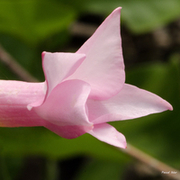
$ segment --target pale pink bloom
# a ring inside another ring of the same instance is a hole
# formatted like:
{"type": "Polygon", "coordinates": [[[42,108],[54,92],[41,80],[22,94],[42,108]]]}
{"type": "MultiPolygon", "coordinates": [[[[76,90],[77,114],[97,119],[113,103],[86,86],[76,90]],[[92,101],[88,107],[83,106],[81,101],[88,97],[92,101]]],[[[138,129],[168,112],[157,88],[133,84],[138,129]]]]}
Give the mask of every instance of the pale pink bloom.
{"type": "Polygon", "coordinates": [[[132,119],[148,115],[148,114],[157,113],[167,110],[172,110],[172,106],[166,101],[154,94],[125,83],[125,75],[121,41],[120,32],[120,12],[121,8],[117,8],[111,13],[95,32],[83,45],[76,53],[56,53],[42,52],[43,68],[45,76],[45,82],[39,83],[31,83],[16,81],[0,81],[0,126],[5,127],[34,126],[43,126],[65,138],[75,138],[86,133],[88,133],[100,140],[118,147],[126,148],[126,141],[124,135],[119,132],[106,122],[132,119]]]}

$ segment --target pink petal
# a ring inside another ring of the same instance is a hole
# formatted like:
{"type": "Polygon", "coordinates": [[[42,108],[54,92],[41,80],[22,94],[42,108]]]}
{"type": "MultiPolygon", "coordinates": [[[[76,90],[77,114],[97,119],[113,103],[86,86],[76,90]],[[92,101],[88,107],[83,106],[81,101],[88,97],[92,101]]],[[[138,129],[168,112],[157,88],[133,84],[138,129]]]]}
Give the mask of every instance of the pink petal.
{"type": "Polygon", "coordinates": [[[126,145],[126,140],[123,134],[122,134],[115,129],[115,128],[108,124],[104,123],[102,124],[96,124],[93,129],[88,132],[90,134],[95,137],[101,141],[105,142],[111,145],[121,148],[126,148],[127,144],[126,145]]]}
{"type": "Polygon", "coordinates": [[[54,53],[44,52],[42,53],[43,63],[43,68],[48,88],[47,91],[47,96],[49,95],[53,88],[61,82],[66,78],[72,74],[78,68],[85,58],[85,56],[84,54],[66,53],[54,53]]]}
{"type": "Polygon", "coordinates": [[[92,126],[92,123],[90,123],[87,116],[86,107],[86,103],[88,96],[90,92],[90,86],[86,83],[82,81],[78,80],[69,80],[63,82],[59,84],[54,88],[41,106],[32,108],[37,112],[39,116],[48,121],[54,124],[61,126],[71,126],[75,125],[80,126],[92,126]]]}
{"type": "Polygon", "coordinates": [[[44,85],[44,83],[29,83],[18,81],[2,81],[1,79],[0,84],[0,126],[3,127],[10,127],[31,126],[43,126],[44,124],[44,120],[37,115],[34,111],[30,111],[27,109],[27,105],[35,101],[41,101],[43,100],[45,95],[43,91],[44,85]]]}
{"type": "Polygon", "coordinates": [[[76,138],[91,130],[93,128],[90,126],[79,126],[75,125],[71,126],[59,126],[55,124],[49,123],[51,122],[46,121],[45,127],[50,130],[62,137],[64,138],[71,139],[76,138]]]}
{"type": "Polygon", "coordinates": [[[98,101],[89,99],[87,103],[87,105],[89,113],[89,117],[90,121],[96,124],[96,123],[100,123],[113,121],[120,120],[132,119],[144,116],[155,113],[158,113],[167,110],[172,110],[172,106],[166,101],[164,100],[160,97],[154,94],[147,91],[128,84],[125,84],[120,93],[113,97],[107,100],[103,101],[98,101]]]}
{"type": "Polygon", "coordinates": [[[94,99],[106,99],[118,93],[122,87],[124,83],[125,79],[124,65],[122,51],[120,32],[120,9],[122,8],[118,8],[112,12],[100,26],[96,31],[84,44],[76,53],[82,53],[86,54],[86,58],[84,62],[79,67],[72,76],[69,77],[69,79],[79,79],[85,81],[91,85],[91,89],[90,97],[94,99]]]}

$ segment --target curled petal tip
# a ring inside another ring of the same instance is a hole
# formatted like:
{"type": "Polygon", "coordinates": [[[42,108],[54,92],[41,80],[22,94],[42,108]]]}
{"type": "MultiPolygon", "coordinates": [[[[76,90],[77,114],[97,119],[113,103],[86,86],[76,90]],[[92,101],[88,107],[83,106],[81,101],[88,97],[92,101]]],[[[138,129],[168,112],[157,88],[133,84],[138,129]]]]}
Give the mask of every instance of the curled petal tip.
{"type": "Polygon", "coordinates": [[[43,51],[41,55],[42,59],[44,59],[45,53],[47,52],[43,51]]]}

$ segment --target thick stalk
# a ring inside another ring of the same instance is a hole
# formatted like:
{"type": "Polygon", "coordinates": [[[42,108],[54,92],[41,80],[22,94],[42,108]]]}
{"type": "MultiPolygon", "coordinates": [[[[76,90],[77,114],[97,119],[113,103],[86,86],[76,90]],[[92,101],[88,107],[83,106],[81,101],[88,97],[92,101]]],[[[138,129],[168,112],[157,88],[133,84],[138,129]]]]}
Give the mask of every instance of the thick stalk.
{"type": "Polygon", "coordinates": [[[44,121],[44,120],[37,115],[33,110],[29,111],[27,108],[27,105],[38,101],[38,102],[43,100],[45,95],[43,91],[44,85],[44,83],[30,83],[19,81],[8,81],[0,80],[0,126],[3,127],[10,127],[31,126],[42,126],[44,121]]]}

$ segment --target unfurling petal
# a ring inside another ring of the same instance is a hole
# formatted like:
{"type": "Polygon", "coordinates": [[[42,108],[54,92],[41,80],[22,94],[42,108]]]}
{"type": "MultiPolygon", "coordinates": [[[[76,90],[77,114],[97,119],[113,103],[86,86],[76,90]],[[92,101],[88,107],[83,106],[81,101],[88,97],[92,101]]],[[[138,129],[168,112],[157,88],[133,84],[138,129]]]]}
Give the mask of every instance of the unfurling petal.
{"type": "Polygon", "coordinates": [[[90,131],[88,133],[100,140],[107,143],[120,148],[126,148],[127,144],[126,145],[126,140],[123,134],[122,134],[115,129],[115,128],[108,124],[104,123],[100,124],[98,124],[94,125],[94,128],[90,131]]]}
{"type": "Polygon", "coordinates": [[[85,81],[91,85],[91,89],[90,97],[94,99],[106,99],[118,93],[122,87],[124,83],[125,79],[124,65],[122,51],[120,32],[120,9],[122,8],[118,8],[113,12],[111,13],[95,32],[76,53],[82,53],[86,54],[86,58],[79,68],[68,79],[79,79],[85,81]]]}
{"type": "Polygon", "coordinates": [[[120,93],[107,100],[103,101],[97,101],[89,99],[87,103],[89,114],[90,121],[96,124],[96,123],[100,123],[113,121],[120,120],[132,119],[144,116],[155,113],[158,113],[167,110],[172,110],[172,106],[169,103],[158,96],[145,90],[138,88],[132,85],[127,84],[126,83],[122,89],[121,89],[120,93]]]}
{"type": "Polygon", "coordinates": [[[42,53],[43,61],[43,68],[47,85],[47,97],[55,86],[62,82],[62,81],[73,73],[74,73],[77,68],[78,68],[85,58],[86,57],[84,54],[66,53],[54,53],[44,52],[42,53]]]}
{"type": "Polygon", "coordinates": [[[31,126],[43,126],[44,124],[44,120],[37,115],[34,111],[30,111],[27,109],[27,105],[35,101],[43,101],[44,97],[44,83],[29,83],[18,81],[5,81],[1,80],[0,83],[0,126],[3,127],[10,127],[31,126]]]}
{"type": "Polygon", "coordinates": [[[47,97],[45,102],[41,105],[33,108],[39,116],[48,121],[54,124],[61,126],[71,126],[75,125],[80,126],[92,126],[92,122],[91,124],[88,119],[86,107],[86,103],[88,96],[90,92],[90,85],[80,80],[69,80],[63,82],[59,84],[53,89],[48,97],[47,97]]]}

